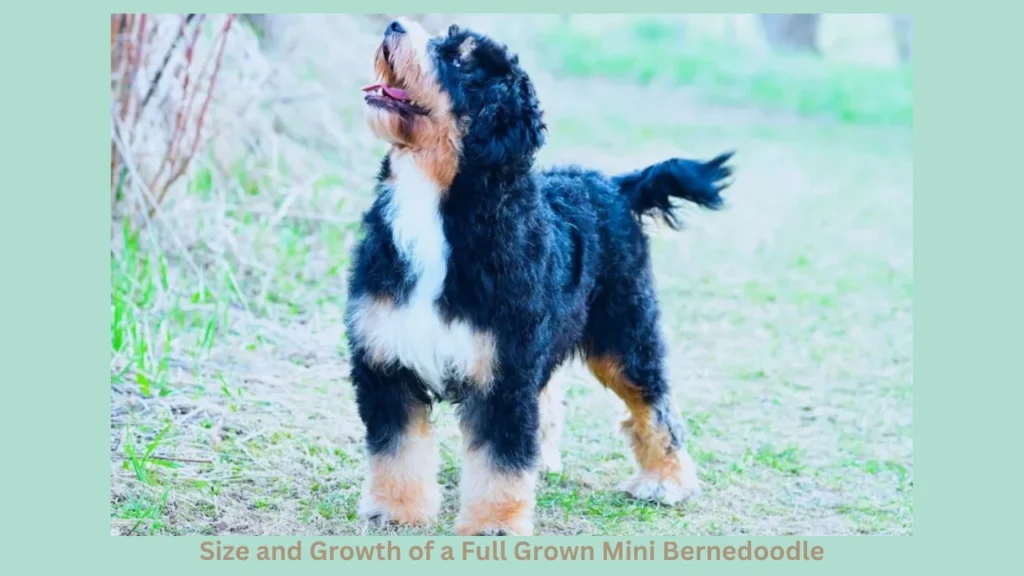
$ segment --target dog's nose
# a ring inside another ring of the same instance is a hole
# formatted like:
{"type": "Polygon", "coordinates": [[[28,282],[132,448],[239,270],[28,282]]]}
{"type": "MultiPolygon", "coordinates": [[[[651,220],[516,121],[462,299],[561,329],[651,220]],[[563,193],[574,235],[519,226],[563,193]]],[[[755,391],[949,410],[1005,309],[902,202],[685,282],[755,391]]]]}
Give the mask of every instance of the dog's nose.
{"type": "Polygon", "coordinates": [[[397,34],[405,34],[406,30],[398,20],[396,20],[391,22],[388,26],[386,30],[386,35],[397,34]]]}

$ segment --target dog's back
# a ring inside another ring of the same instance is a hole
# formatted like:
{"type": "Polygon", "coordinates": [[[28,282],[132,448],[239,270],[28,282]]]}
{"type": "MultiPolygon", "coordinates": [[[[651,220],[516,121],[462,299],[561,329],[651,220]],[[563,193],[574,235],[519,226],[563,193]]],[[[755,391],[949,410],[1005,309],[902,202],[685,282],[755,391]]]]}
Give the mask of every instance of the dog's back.
{"type": "Polygon", "coordinates": [[[610,176],[599,171],[575,166],[560,166],[537,171],[534,176],[545,210],[550,210],[548,219],[556,249],[551,251],[546,274],[551,293],[553,317],[564,329],[558,331],[552,349],[558,359],[575,350],[585,353],[588,346],[585,323],[595,302],[624,302],[638,297],[633,288],[641,287],[646,298],[651,283],[647,280],[652,274],[647,238],[641,225],[642,217],[660,218],[675,230],[681,226],[676,198],[714,211],[724,206],[720,194],[732,169],[727,164],[733,153],[724,153],[707,162],[678,158],[674,158],[628,173],[610,176]]]}
{"type": "Polygon", "coordinates": [[[707,209],[718,210],[725,204],[720,194],[727,186],[732,170],[728,163],[734,153],[725,152],[706,162],[677,157],[660,162],[632,172],[610,176],[599,171],[572,166],[560,166],[535,172],[535,181],[544,200],[553,212],[561,243],[573,256],[575,281],[579,282],[588,264],[597,264],[587,258],[586,252],[607,252],[601,259],[617,259],[641,252],[645,253],[645,247],[634,246],[643,234],[638,222],[645,217],[660,219],[674,229],[679,229],[681,225],[676,198],[707,209]]]}

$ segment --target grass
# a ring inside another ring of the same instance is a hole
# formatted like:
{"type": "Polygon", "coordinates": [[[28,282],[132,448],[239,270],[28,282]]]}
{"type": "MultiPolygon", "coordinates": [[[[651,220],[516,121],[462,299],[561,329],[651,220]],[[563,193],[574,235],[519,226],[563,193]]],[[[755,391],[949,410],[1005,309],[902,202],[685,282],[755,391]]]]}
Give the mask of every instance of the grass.
{"type": "MultiPolygon", "coordinates": [[[[912,530],[912,147],[908,128],[896,125],[862,129],[843,123],[823,125],[734,112],[678,97],[690,93],[680,87],[648,87],[665,97],[638,108],[633,93],[600,79],[587,106],[573,98],[576,79],[554,79],[543,94],[551,131],[542,162],[577,162],[610,170],[628,169],[675,153],[704,156],[726,148],[739,149],[737,179],[724,213],[691,214],[682,233],[652,227],[652,252],[676,397],[706,492],[697,502],[674,508],[633,501],[615,489],[634,469],[618,423],[623,406],[577,365],[564,372],[569,403],[563,443],[564,472],[541,477],[537,498],[537,529],[542,534],[661,535],[909,534],[912,530]]],[[[348,255],[380,150],[351,127],[347,145],[325,162],[304,164],[304,155],[252,156],[222,170],[204,162],[168,209],[166,227],[143,231],[124,224],[116,229],[111,271],[111,525],[116,534],[346,535],[375,533],[354,516],[364,472],[363,429],[355,411],[341,326],[348,255]]],[[[443,462],[437,476],[445,491],[442,517],[433,532],[451,533],[458,504],[461,438],[450,408],[440,407],[435,428],[443,462]]],[[[393,534],[424,533],[418,530],[388,529],[393,534]]],[[[354,113],[340,104],[339,118],[354,113]]]]}
{"type": "Polygon", "coordinates": [[[612,79],[642,84],[664,83],[697,89],[709,101],[718,104],[750,104],[771,110],[832,119],[853,124],[911,125],[913,113],[912,69],[908,68],[881,68],[862,65],[834,63],[811,57],[777,55],[768,57],[711,40],[680,41],[680,30],[671,24],[655,20],[639,19],[613,35],[555,29],[541,36],[546,60],[556,73],[578,77],[612,79]]]}

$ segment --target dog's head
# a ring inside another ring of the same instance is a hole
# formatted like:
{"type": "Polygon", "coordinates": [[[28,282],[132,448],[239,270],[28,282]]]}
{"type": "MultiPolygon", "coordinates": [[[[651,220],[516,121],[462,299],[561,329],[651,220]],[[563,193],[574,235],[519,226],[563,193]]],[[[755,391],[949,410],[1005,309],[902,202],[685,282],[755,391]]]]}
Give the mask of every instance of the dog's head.
{"type": "Polygon", "coordinates": [[[452,25],[443,36],[430,36],[418,23],[400,19],[389,24],[375,55],[376,83],[364,88],[368,123],[376,135],[396,147],[409,150],[427,160],[436,179],[445,186],[451,183],[461,164],[485,170],[501,167],[528,167],[544,138],[542,115],[532,83],[515,56],[503,45],[482,34],[452,25]]]}

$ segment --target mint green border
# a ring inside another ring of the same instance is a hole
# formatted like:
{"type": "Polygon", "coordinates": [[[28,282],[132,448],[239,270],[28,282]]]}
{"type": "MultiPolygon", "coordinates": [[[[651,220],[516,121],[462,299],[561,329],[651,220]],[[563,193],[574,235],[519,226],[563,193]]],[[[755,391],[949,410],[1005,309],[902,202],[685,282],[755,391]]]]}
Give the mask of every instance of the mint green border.
{"type": "MultiPolygon", "coordinates": [[[[86,10],[85,3],[4,3],[0,53],[3,58],[5,196],[0,208],[3,266],[4,397],[4,518],[8,533],[25,542],[5,542],[1,559],[18,573],[36,573],[40,565],[112,573],[276,573],[295,570],[293,563],[199,561],[202,537],[114,538],[109,535],[108,393],[109,212],[107,203],[109,104],[107,29],[109,12],[186,10],[268,12],[427,11],[423,2],[307,1],[208,2],[104,2],[86,10]]],[[[1020,387],[1017,367],[1021,285],[1019,244],[1022,197],[1017,176],[1021,95],[1019,63],[1012,61],[1012,43],[1020,38],[1019,4],[973,18],[964,9],[934,13],[880,2],[844,3],[859,10],[913,12],[916,21],[917,125],[917,228],[920,318],[915,340],[920,363],[915,390],[915,535],[909,538],[810,538],[825,549],[823,562],[703,562],[699,570],[793,574],[826,570],[852,573],[933,572],[936,567],[980,569],[998,555],[1020,550],[1006,536],[1020,529],[1008,505],[1019,497],[1018,451],[997,446],[999,438],[1017,438],[1020,387]]],[[[768,11],[766,3],[634,1],[627,5],[634,11],[743,12],[768,11]]],[[[627,4],[563,0],[516,2],[513,8],[486,11],[621,12],[627,4]]],[[[333,573],[358,572],[397,573],[416,563],[405,557],[398,563],[312,563],[333,573]]],[[[479,12],[484,3],[464,1],[431,3],[430,11],[479,12]]],[[[692,562],[642,562],[632,569],[686,573],[692,562]]],[[[537,562],[508,567],[489,561],[490,570],[560,570],[560,562],[537,562]]],[[[846,11],[837,1],[788,3],[787,9],[846,11]]],[[[293,544],[295,538],[223,538],[229,544],[293,544]]],[[[535,543],[601,543],[612,538],[537,537],[535,543]]],[[[434,561],[420,570],[477,570],[466,562],[434,561]]],[[[741,538],[685,538],[685,544],[743,545],[741,538]]],[[[332,538],[331,544],[369,544],[381,538],[332,538]]],[[[755,544],[790,544],[797,538],[756,538],[755,544]]],[[[393,539],[404,548],[429,540],[423,536],[393,539]]],[[[460,540],[436,537],[438,546],[460,540]]],[[[587,571],[622,570],[587,565],[587,571]]]]}

